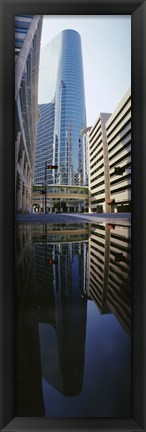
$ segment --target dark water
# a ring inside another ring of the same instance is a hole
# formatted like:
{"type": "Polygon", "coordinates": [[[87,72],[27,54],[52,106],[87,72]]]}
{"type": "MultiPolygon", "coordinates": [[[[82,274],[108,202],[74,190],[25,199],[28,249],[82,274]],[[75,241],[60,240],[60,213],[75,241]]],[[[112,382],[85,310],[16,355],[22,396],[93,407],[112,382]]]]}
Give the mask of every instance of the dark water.
{"type": "Polygon", "coordinates": [[[105,224],[68,224],[40,225],[33,224],[21,225],[16,226],[16,290],[17,294],[16,355],[16,416],[76,417],[131,417],[131,287],[130,280],[131,250],[130,227],[105,224]]]}

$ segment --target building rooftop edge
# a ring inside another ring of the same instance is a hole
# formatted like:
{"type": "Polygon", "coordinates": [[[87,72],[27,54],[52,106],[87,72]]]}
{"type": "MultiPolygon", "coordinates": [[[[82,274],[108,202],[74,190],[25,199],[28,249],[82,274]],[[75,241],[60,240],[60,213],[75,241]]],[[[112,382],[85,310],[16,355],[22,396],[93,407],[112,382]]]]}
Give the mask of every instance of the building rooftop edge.
{"type": "Polygon", "coordinates": [[[89,130],[93,127],[92,126],[88,126],[82,129],[81,130],[81,134],[83,134],[88,131],[91,131],[89,130]]]}
{"type": "Polygon", "coordinates": [[[80,33],[73,29],[65,29],[63,30],[62,30],[54,36],[47,42],[46,41],[45,45],[43,45],[41,49],[46,48],[49,44],[50,43],[56,38],[60,35],[66,32],[72,32],[78,34],[79,37],[81,38],[81,37],[80,33]]]}
{"type": "Polygon", "coordinates": [[[92,126],[91,129],[94,129],[95,126],[100,119],[101,121],[101,118],[103,115],[110,116],[113,114],[105,112],[100,112],[97,118],[96,119],[96,120],[92,126]]]}
{"type": "Polygon", "coordinates": [[[108,120],[107,119],[106,125],[108,126],[110,123],[114,118],[122,107],[122,106],[130,96],[131,94],[131,86],[130,86],[124,95],[121,99],[119,103],[117,105],[115,109],[108,120]]]}

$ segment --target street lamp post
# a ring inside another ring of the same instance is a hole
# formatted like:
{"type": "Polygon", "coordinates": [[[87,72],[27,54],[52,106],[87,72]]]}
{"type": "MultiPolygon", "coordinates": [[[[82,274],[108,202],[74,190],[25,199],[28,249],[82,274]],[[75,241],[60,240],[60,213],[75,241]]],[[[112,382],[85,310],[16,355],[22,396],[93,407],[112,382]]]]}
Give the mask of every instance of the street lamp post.
{"type": "Polygon", "coordinates": [[[54,169],[58,169],[58,165],[48,165],[47,161],[45,161],[45,179],[44,183],[45,189],[45,215],[47,212],[47,169],[52,169],[50,170],[54,169]]]}

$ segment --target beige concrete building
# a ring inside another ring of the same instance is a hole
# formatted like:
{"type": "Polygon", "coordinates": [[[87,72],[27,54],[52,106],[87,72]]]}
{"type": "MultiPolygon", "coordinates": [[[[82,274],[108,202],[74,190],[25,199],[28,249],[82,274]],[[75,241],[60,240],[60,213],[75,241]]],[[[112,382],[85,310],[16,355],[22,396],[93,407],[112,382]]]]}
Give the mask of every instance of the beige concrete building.
{"type": "Polygon", "coordinates": [[[131,90],[129,89],[118,105],[112,115],[101,113],[99,117],[89,133],[89,212],[103,212],[107,213],[114,212],[131,212],[131,90]]]}
{"type": "Polygon", "coordinates": [[[108,149],[109,164],[110,186],[110,200],[106,202],[110,203],[112,212],[116,211],[121,212],[127,212],[131,211],[131,89],[129,89],[118,105],[116,109],[113,113],[108,120],[106,124],[106,129],[108,149]]]}
{"type": "Polygon", "coordinates": [[[110,212],[110,206],[108,203],[110,197],[109,168],[108,161],[108,154],[106,134],[106,130],[105,125],[111,114],[105,113],[101,113],[95,124],[94,124],[89,133],[89,212],[96,212],[100,213],[105,212],[110,212]]]}
{"type": "Polygon", "coordinates": [[[15,16],[15,205],[16,213],[26,213],[30,211],[32,207],[32,182],[34,170],[35,143],[36,141],[36,127],[38,115],[37,107],[38,87],[38,69],[39,63],[40,43],[42,24],[42,18],[40,15],[32,16],[15,16]]]}

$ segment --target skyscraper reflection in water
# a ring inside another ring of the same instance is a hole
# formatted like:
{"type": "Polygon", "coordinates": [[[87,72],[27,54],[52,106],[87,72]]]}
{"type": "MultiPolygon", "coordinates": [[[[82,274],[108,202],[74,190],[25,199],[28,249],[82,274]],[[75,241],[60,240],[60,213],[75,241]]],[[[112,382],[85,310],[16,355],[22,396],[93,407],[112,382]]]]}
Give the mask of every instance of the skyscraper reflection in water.
{"type": "Polygon", "coordinates": [[[99,403],[99,398],[102,394],[105,416],[130,416],[130,403],[131,391],[129,374],[131,353],[130,342],[131,313],[130,258],[130,227],[105,224],[65,225],[37,225],[17,225],[16,234],[16,266],[17,310],[16,367],[16,416],[53,416],[52,412],[61,417],[69,410],[68,416],[101,416],[103,409],[99,403]],[[113,403],[111,407],[108,395],[112,380],[112,393],[113,403]],[[109,339],[107,340],[108,333],[111,340],[111,364],[108,352],[109,339]],[[101,380],[102,375],[107,376],[105,389],[101,380]],[[91,382],[91,372],[93,367],[94,382],[91,382]],[[117,400],[117,385],[121,391],[117,400]],[[61,408],[56,404],[59,399],[61,408]],[[115,377],[115,368],[119,369],[115,377]],[[121,354],[123,359],[121,367],[121,354]],[[55,399],[55,409],[53,405],[55,399]]]}
{"type": "Polygon", "coordinates": [[[42,390],[40,393],[41,378],[54,387],[63,394],[69,396],[75,396],[81,392],[83,383],[85,339],[86,335],[86,318],[87,302],[86,298],[82,295],[87,281],[85,273],[87,269],[85,265],[87,257],[87,249],[88,229],[79,228],[79,234],[73,229],[65,234],[62,230],[55,236],[55,231],[50,231],[50,235],[53,239],[51,243],[48,242],[47,231],[47,227],[41,227],[37,232],[33,231],[32,227],[20,227],[17,231],[17,251],[23,248],[19,257],[17,252],[17,272],[18,276],[17,291],[19,292],[17,305],[19,316],[17,347],[18,370],[24,368],[20,375],[24,375],[23,384],[23,390],[21,379],[18,378],[17,398],[18,415],[39,415],[44,415],[42,396],[42,390]],[[25,393],[25,388],[27,393],[29,384],[26,376],[31,377],[30,400],[25,393]],[[23,266],[27,266],[27,274],[25,269],[26,280],[22,280],[21,276],[23,266]],[[35,392],[35,404],[33,412],[33,403],[30,403],[33,393],[33,388],[35,392]],[[31,251],[31,242],[34,236],[35,242],[31,251]],[[70,236],[71,243],[67,242],[70,236]],[[85,240],[81,241],[82,235],[85,240]],[[41,397],[38,398],[41,392],[41,397]]]}
{"type": "MultiPolygon", "coordinates": [[[[53,244],[47,245],[47,250],[42,249],[41,245],[35,245],[35,263],[37,267],[36,289],[39,301],[40,313],[39,336],[41,353],[42,375],[45,380],[52,385],[64,395],[73,396],[77,394],[82,390],[84,366],[84,356],[86,329],[86,316],[87,300],[82,298],[82,277],[80,280],[80,267],[83,267],[82,256],[78,243],[66,243],[64,244],[53,244]],[[44,270],[44,262],[46,266],[44,270]],[[45,311],[45,319],[43,316],[45,311]]],[[[82,251],[88,246],[85,242],[80,244],[82,251]]]]}

